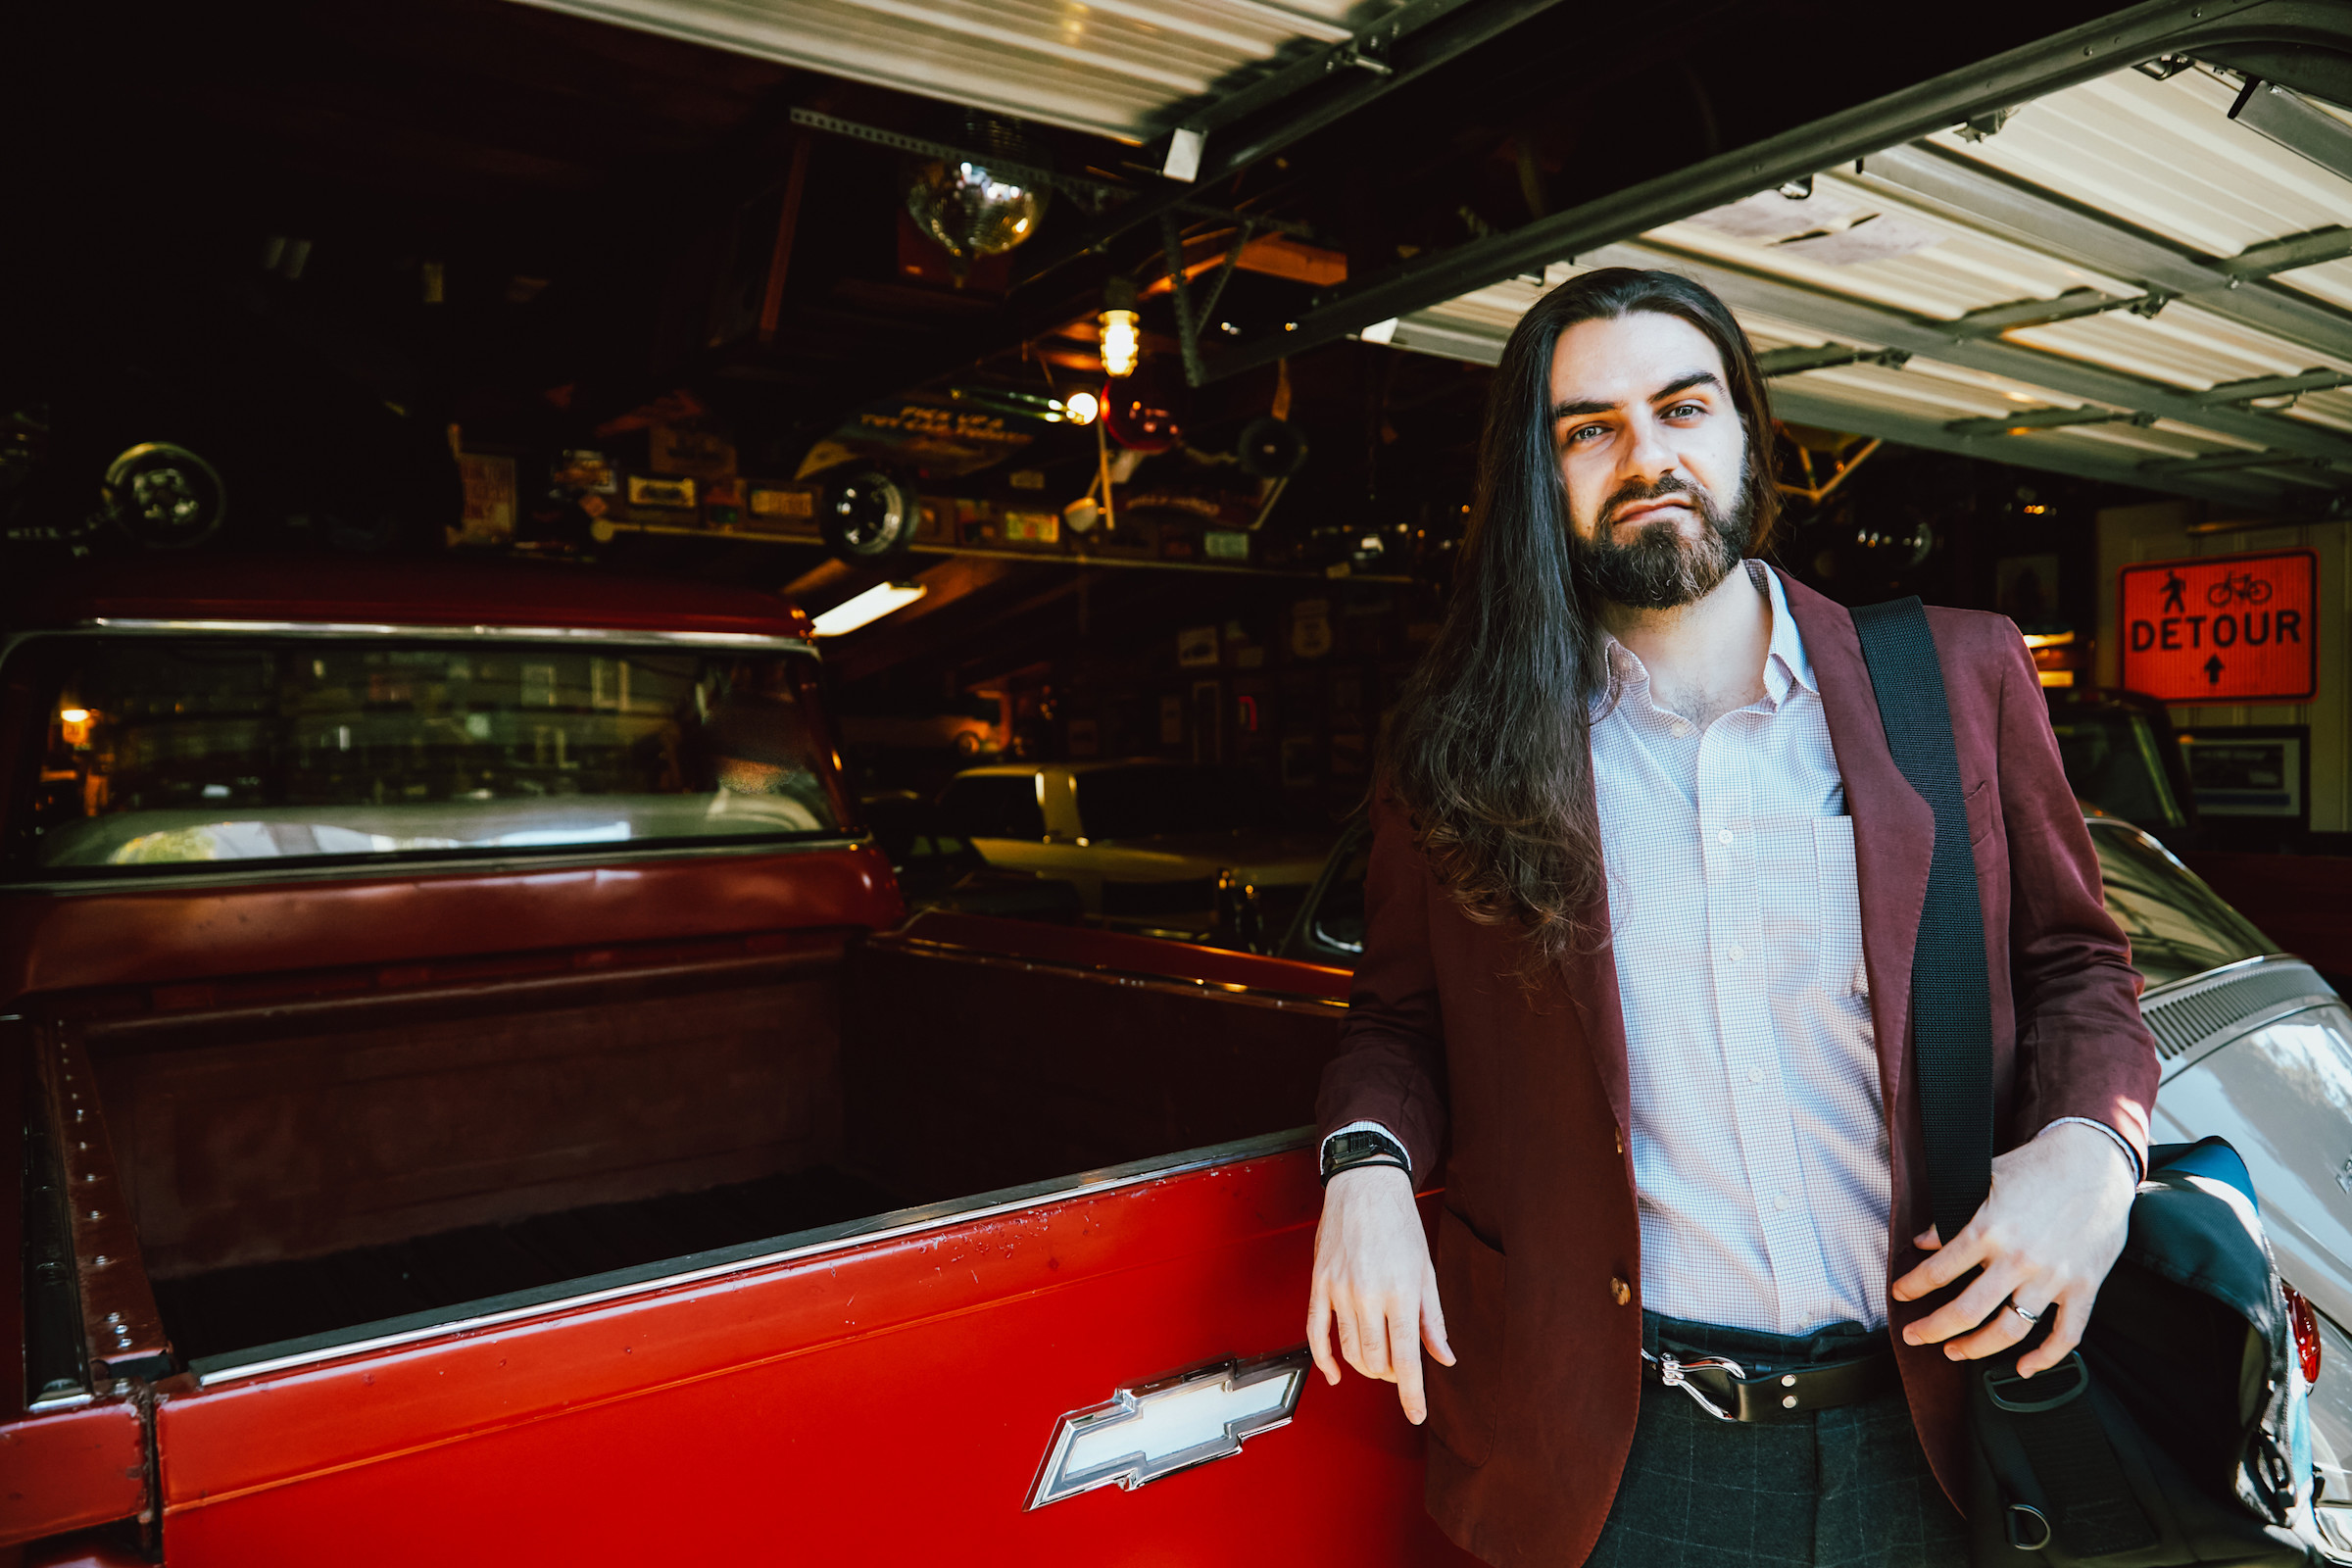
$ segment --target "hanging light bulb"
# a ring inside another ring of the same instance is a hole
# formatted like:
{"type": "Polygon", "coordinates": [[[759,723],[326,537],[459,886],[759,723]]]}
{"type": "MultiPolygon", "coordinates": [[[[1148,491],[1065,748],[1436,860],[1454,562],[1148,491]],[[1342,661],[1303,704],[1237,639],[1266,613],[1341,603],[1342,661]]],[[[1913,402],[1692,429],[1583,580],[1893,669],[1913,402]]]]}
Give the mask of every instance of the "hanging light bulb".
{"type": "Polygon", "coordinates": [[[1100,400],[1091,392],[1080,391],[1071,395],[1063,405],[1063,418],[1070,423],[1083,426],[1093,423],[1100,412],[1100,400]]]}
{"type": "Polygon", "coordinates": [[[1136,295],[1132,280],[1114,276],[1104,287],[1104,307],[1099,318],[1099,346],[1103,372],[1113,379],[1133,374],[1140,357],[1140,318],[1136,308],[1136,295]]]}

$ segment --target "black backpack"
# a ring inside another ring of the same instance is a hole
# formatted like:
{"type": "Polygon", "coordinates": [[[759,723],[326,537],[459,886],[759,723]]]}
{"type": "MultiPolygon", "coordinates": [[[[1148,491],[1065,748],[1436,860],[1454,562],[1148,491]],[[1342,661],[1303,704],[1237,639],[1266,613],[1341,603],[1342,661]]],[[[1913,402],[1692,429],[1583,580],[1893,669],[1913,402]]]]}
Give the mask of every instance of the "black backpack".
{"type": "MultiPolygon", "coordinates": [[[[2092,1564],[2115,1568],[2225,1565],[2280,1568],[2323,1560],[2290,1524],[2311,1481],[2299,1369],[2290,1365],[2290,1316],[2244,1162],[2223,1139],[2152,1148],[2147,1175],[2131,1209],[2127,1246],[2102,1289],[2079,1348],[2057,1367],[2024,1380],[2015,1363],[2035,1340],[1968,1365],[1973,1444],[1968,1513],[1977,1567],[2092,1564]]],[[[1905,777],[1935,810],[1936,838],[1913,970],[1914,1033],[1932,1210],[1943,1236],[1957,1235],[1988,1193],[1992,1145],[1989,999],[1984,926],[1944,684],[1925,612],[1916,598],[1852,611],[1891,754],[1905,777]]]]}

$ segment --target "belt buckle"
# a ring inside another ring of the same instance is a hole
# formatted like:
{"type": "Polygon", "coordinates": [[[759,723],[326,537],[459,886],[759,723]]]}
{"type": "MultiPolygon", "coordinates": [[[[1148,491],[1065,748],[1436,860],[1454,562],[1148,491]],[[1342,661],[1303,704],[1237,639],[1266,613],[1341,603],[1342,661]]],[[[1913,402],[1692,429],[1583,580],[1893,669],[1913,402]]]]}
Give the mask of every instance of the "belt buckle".
{"type": "Polygon", "coordinates": [[[1738,1415],[1719,1406],[1686,1377],[1692,1370],[1724,1371],[1736,1381],[1743,1381],[1747,1374],[1739,1363],[1723,1357],[1704,1357],[1684,1361],[1670,1353],[1655,1355],[1645,1349],[1641,1354],[1659,1369],[1661,1383],[1669,1389],[1679,1388],[1712,1417],[1729,1422],[1738,1422],[1738,1415]]]}

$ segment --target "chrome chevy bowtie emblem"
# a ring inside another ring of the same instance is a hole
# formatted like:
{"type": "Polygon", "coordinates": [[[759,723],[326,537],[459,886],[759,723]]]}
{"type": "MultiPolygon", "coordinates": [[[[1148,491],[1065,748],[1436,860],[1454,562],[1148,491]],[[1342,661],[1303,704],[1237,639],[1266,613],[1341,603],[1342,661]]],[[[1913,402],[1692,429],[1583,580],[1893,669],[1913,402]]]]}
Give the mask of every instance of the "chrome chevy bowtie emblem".
{"type": "Polygon", "coordinates": [[[1192,1467],[1240,1453],[1243,1440],[1291,1421],[1310,1363],[1305,1347],[1278,1354],[1248,1361],[1227,1358],[1117,1390],[1109,1401],[1061,1416],[1026,1505],[1032,1510],[1113,1482],[1128,1491],[1192,1467]]]}

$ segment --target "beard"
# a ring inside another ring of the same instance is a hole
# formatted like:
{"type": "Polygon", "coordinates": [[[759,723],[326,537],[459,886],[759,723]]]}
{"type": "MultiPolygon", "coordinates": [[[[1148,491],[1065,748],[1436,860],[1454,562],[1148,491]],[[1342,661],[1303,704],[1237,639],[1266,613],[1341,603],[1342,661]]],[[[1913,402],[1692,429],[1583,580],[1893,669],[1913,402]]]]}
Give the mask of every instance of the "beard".
{"type": "Polygon", "coordinates": [[[1741,562],[1752,540],[1753,502],[1743,472],[1734,502],[1727,508],[1708,490],[1669,472],[1653,484],[1632,482],[1620,488],[1600,509],[1598,525],[1590,540],[1571,528],[1571,557],[1579,583],[1598,599],[1634,610],[1668,610],[1691,603],[1712,591],[1741,562]],[[1686,496],[1700,521],[1697,538],[1686,539],[1678,528],[1649,524],[1622,543],[1611,536],[1612,518],[1622,507],[1671,495],[1686,496]]]}

